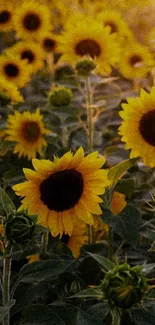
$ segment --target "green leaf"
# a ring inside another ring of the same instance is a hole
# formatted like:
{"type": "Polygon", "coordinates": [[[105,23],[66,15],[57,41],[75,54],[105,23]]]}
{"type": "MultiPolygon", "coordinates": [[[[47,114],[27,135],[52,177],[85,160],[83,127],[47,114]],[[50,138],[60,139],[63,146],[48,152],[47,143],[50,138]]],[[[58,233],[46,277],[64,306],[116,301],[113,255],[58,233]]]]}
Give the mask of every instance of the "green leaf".
{"type": "Polygon", "coordinates": [[[54,312],[49,308],[43,305],[39,305],[39,304],[37,305],[33,305],[25,309],[22,315],[22,319],[20,323],[22,325],[65,325],[65,322],[54,312]]]}
{"type": "Polygon", "coordinates": [[[68,298],[85,298],[92,297],[98,299],[99,299],[103,298],[103,294],[101,290],[98,288],[88,288],[88,289],[81,291],[75,294],[68,298]]]}
{"type": "Polygon", "coordinates": [[[73,260],[65,260],[59,257],[60,256],[55,256],[55,258],[48,260],[37,261],[29,264],[26,264],[21,270],[19,276],[19,280],[22,282],[29,283],[36,282],[40,281],[45,280],[53,276],[61,274],[65,272],[75,261],[73,260]]]}
{"type": "Polygon", "coordinates": [[[107,271],[111,270],[114,266],[114,265],[111,261],[104,257],[99,255],[90,253],[88,251],[88,254],[92,256],[99,264],[101,264],[105,271],[107,271]]]}
{"type": "Polygon", "coordinates": [[[9,311],[15,303],[17,301],[13,299],[11,300],[4,306],[0,306],[0,322],[2,322],[4,318],[8,313],[9,311]]]}
{"type": "Polygon", "coordinates": [[[133,193],[135,189],[135,180],[132,178],[128,178],[130,179],[123,179],[119,180],[117,184],[116,183],[115,191],[117,191],[124,194],[125,195],[129,198],[130,198],[133,193]]]}
{"type": "Polygon", "coordinates": [[[137,158],[132,158],[134,159],[129,159],[122,162],[116,165],[109,170],[108,177],[112,182],[112,184],[110,185],[114,186],[120,178],[124,175],[126,171],[130,168],[137,162],[137,158]]]}
{"type": "Polygon", "coordinates": [[[155,323],[155,305],[151,305],[153,306],[148,306],[150,307],[143,309],[145,308],[139,308],[134,310],[133,313],[134,324],[137,325],[154,325],[155,323]]]}
{"type": "Polygon", "coordinates": [[[10,198],[1,187],[0,189],[0,201],[2,204],[2,206],[7,216],[10,214],[14,213],[16,210],[15,206],[14,205],[14,204],[10,198]]]}
{"type": "Polygon", "coordinates": [[[97,319],[97,317],[94,317],[87,313],[81,310],[78,310],[77,317],[76,325],[103,325],[105,324],[101,321],[103,320],[97,319]]]}
{"type": "Polygon", "coordinates": [[[122,239],[126,241],[133,246],[137,243],[137,241],[139,233],[139,229],[141,225],[141,216],[140,211],[133,206],[132,205],[128,205],[119,215],[113,217],[112,221],[111,222],[111,226],[113,229],[115,233],[119,234],[119,235],[122,239]]]}

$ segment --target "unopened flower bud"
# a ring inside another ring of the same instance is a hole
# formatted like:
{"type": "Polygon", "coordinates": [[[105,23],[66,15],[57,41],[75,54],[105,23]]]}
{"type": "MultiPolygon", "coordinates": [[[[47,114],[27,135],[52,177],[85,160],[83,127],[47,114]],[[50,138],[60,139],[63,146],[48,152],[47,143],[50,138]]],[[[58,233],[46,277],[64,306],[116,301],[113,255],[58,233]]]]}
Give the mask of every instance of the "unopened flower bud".
{"type": "Polygon", "coordinates": [[[68,88],[63,86],[56,86],[58,87],[54,87],[49,94],[48,98],[49,102],[50,105],[56,108],[63,107],[61,106],[66,106],[70,105],[72,98],[72,93],[71,89],[68,88]]]}
{"type": "Polygon", "coordinates": [[[86,58],[87,59],[83,59],[77,62],[76,67],[76,68],[78,75],[85,77],[89,76],[92,70],[94,70],[96,66],[93,60],[92,59],[86,58]]]}

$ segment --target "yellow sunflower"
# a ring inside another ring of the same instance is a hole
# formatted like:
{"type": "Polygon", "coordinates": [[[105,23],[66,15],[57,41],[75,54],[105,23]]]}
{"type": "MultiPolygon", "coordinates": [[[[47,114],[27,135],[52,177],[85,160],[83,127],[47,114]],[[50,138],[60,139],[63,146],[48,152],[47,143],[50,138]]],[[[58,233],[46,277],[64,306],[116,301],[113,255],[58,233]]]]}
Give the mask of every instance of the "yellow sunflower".
{"type": "Polygon", "coordinates": [[[50,11],[47,6],[41,4],[33,1],[28,2],[24,0],[24,3],[20,6],[20,10],[16,11],[14,19],[14,23],[16,28],[17,35],[22,38],[33,38],[37,39],[40,38],[40,37],[43,32],[47,32],[52,29],[51,28],[51,15],[50,11]]]}
{"type": "Polygon", "coordinates": [[[123,110],[119,113],[123,121],[119,129],[119,133],[122,137],[121,140],[126,143],[125,149],[131,149],[130,158],[139,157],[143,159],[144,163],[150,167],[154,167],[155,165],[155,105],[155,87],[152,87],[151,93],[149,94],[142,89],[140,93],[140,97],[134,98],[128,98],[128,104],[122,104],[123,110]]]}
{"type": "Polygon", "coordinates": [[[0,4],[0,32],[5,32],[10,30],[13,29],[13,7],[10,2],[9,4],[7,1],[2,1],[0,4]]]}
{"type": "Polygon", "coordinates": [[[41,46],[44,51],[48,53],[52,53],[57,52],[57,44],[58,42],[57,37],[54,33],[50,32],[46,32],[48,33],[43,33],[39,40],[41,46]]]}
{"type": "Polygon", "coordinates": [[[19,157],[24,156],[29,158],[27,159],[30,159],[36,156],[38,152],[41,156],[42,154],[43,149],[47,146],[47,142],[45,140],[43,136],[51,132],[45,128],[42,121],[43,117],[43,116],[40,112],[38,108],[35,113],[31,113],[27,111],[20,113],[16,110],[14,115],[9,114],[7,122],[6,131],[7,137],[5,138],[9,141],[12,141],[17,143],[14,149],[14,153],[18,153],[19,157]]]}
{"type": "Polygon", "coordinates": [[[24,42],[24,41],[16,44],[15,46],[10,49],[10,53],[13,54],[18,55],[20,60],[25,60],[26,62],[32,70],[32,72],[35,72],[42,68],[44,65],[45,54],[44,53],[40,45],[35,42],[29,41],[24,42]]]}
{"type": "Polygon", "coordinates": [[[109,185],[109,181],[107,177],[108,170],[99,170],[105,161],[104,157],[98,159],[98,152],[94,152],[85,157],[83,149],[79,148],[75,155],[70,152],[68,152],[60,158],[55,158],[53,162],[49,160],[43,160],[33,159],[32,162],[36,172],[29,169],[24,169],[24,171],[27,181],[23,183],[15,185],[13,188],[16,192],[17,195],[24,197],[22,201],[22,207],[28,209],[29,214],[38,214],[38,222],[46,227],[49,227],[51,233],[55,238],[59,233],[61,238],[64,232],[64,234],[72,235],[74,223],[76,218],[88,224],[93,224],[94,220],[92,214],[100,215],[102,211],[99,205],[103,200],[98,196],[105,192],[105,187],[109,185]]]}
{"type": "Polygon", "coordinates": [[[126,200],[125,199],[125,195],[122,193],[120,193],[116,191],[114,191],[112,198],[111,205],[110,210],[111,208],[112,213],[117,215],[118,214],[124,209],[127,204],[126,200]]]}
{"type": "Polygon", "coordinates": [[[136,42],[131,42],[133,43],[129,43],[127,47],[122,48],[121,58],[120,63],[120,72],[125,78],[130,79],[141,78],[145,77],[154,65],[155,63],[152,55],[147,47],[139,44],[136,42]]]}
{"type": "Polygon", "coordinates": [[[8,99],[8,103],[13,103],[24,102],[23,96],[21,95],[16,86],[12,83],[8,81],[3,77],[1,77],[0,80],[0,102],[4,100],[2,99],[8,99]]]}
{"type": "Polygon", "coordinates": [[[66,26],[66,29],[59,38],[59,42],[58,49],[62,54],[61,61],[75,63],[83,56],[89,56],[96,60],[97,66],[96,71],[104,75],[110,74],[111,70],[111,66],[115,66],[119,59],[119,48],[118,44],[115,39],[116,35],[114,34],[110,34],[110,28],[104,28],[101,22],[95,21],[93,17],[77,14],[76,19],[75,17],[71,18],[66,26]]]}
{"type": "Polygon", "coordinates": [[[0,75],[4,77],[6,80],[11,82],[18,87],[22,87],[26,86],[30,79],[30,73],[31,71],[27,65],[23,60],[19,60],[19,58],[14,56],[15,55],[1,55],[0,58],[0,75]]]}
{"type": "Polygon", "coordinates": [[[69,247],[72,252],[73,256],[76,258],[78,258],[80,254],[80,250],[82,246],[83,246],[86,241],[88,241],[88,236],[86,235],[87,231],[87,227],[85,223],[78,219],[74,222],[73,229],[71,236],[70,236],[67,234],[63,234],[61,238],[61,242],[65,244],[69,247]]]}

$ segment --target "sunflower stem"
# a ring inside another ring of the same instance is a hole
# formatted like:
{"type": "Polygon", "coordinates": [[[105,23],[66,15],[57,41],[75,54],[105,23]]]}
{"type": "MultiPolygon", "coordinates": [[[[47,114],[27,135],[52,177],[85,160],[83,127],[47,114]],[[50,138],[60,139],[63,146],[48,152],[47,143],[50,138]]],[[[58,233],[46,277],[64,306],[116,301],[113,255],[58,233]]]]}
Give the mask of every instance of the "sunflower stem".
{"type": "MultiPolygon", "coordinates": [[[[88,151],[89,153],[93,152],[93,147],[94,129],[93,117],[92,100],[92,95],[91,88],[90,77],[87,77],[85,81],[86,93],[86,103],[87,117],[87,121],[88,127],[87,125],[88,143],[88,151]]],[[[94,234],[94,230],[92,225],[89,225],[89,232],[88,230],[89,238],[89,243],[92,244],[93,242],[94,234]]]]}
{"type": "Polygon", "coordinates": [[[47,252],[48,243],[49,237],[49,231],[47,231],[43,233],[42,238],[42,254],[46,254],[47,252]]]}
{"type": "MultiPolygon", "coordinates": [[[[3,262],[3,271],[2,292],[2,296],[3,306],[5,306],[8,302],[9,304],[10,298],[10,286],[11,268],[11,261],[12,259],[10,253],[12,252],[9,252],[8,256],[4,257],[3,262]]],[[[3,323],[3,325],[9,325],[10,323],[10,311],[8,308],[8,312],[7,314],[4,318],[3,323]]]]}

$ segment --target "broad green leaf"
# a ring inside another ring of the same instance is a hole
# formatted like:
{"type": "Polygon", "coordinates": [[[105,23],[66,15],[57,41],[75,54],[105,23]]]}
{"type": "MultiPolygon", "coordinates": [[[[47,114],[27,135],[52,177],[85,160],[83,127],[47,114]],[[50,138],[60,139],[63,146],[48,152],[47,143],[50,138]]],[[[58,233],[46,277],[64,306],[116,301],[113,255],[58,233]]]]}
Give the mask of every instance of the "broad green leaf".
{"type": "Polygon", "coordinates": [[[98,319],[96,315],[96,317],[94,317],[91,315],[81,310],[78,310],[77,317],[76,325],[103,325],[105,324],[101,321],[103,320],[98,319]]]}
{"type": "Polygon", "coordinates": [[[134,159],[129,159],[122,162],[114,166],[109,170],[108,177],[111,180],[112,184],[110,185],[114,186],[117,182],[125,173],[125,172],[135,164],[137,160],[137,158],[132,158],[134,159]]]}
{"type": "Polygon", "coordinates": [[[130,198],[133,193],[135,189],[135,180],[132,178],[128,178],[130,179],[120,179],[116,185],[115,190],[116,191],[120,192],[121,193],[122,193],[129,198],[130,198]]]}
{"type": "Polygon", "coordinates": [[[65,325],[65,322],[54,312],[49,308],[43,305],[39,305],[39,304],[37,305],[33,305],[25,309],[22,315],[22,318],[20,324],[23,325],[65,325]]]}
{"type": "Polygon", "coordinates": [[[0,201],[5,212],[7,216],[12,213],[16,211],[16,209],[14,205],[14,204],[10,198],[1,187],[0,189],[0,201]]]}
{"type": "Polygon", "coordinates": [[[103,298],[103,294],[101,290],[98,288],[88,288],[88,289],[81,291],[75,294],[68,298],[79,298],[77,297],[84,298],[93,297],[97,299],[103,298]]]}
{"type": "Polygon", "coordinates": [[[154,325],[155,323],[155,305],[151,305],[144,309],[145,308],[139,308],[134,310],[133,312],[133,316],[134,324],[137,325],[154,325]]]}
{"type": "Polygon", "coordinates": [[[15,303],[17,301],[13,299],[11,300],[4,306],[0,306],[0,322],[2,322],[4,318],[8,313],[9,311],[15,303]]]}
{"type": "Polygon", "coordinates": [[[88,254],[92,256],[99,264],[101,264],[105,271],[107,271],[111,270],[114,266],[114,265],[111,261],[104,257],[99,255],[90,253],[88,251],[88,254]]]}
{"type": "Polygon", "coordinates": [[[19,281],[27,283],[37,282],[40,281],[45,280],[51,277],[62,273],[66,271],[74,262],[74,260],[65,260],[57,256],[55,258],[48,260],[37,261],[29,264],[26,264],[21,270],[19,276],[19,281]]]}
{"type": "Polygon", "coordinates": [[[138,237],[139,233],[139,229],[141,225],[141,215],[139,210],[133,206],[132,205],[128,205],[119,215],[114,216],[111,222],[111,225],[115,233],[119,234],[119,235],[122,239],[126,241],[130,244],[134,246],[137,242],[138,237]]]}

